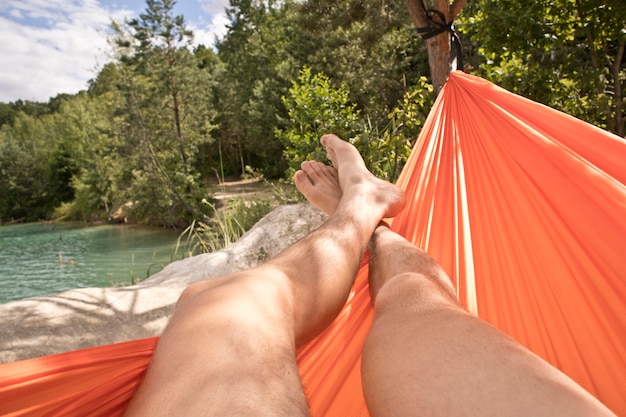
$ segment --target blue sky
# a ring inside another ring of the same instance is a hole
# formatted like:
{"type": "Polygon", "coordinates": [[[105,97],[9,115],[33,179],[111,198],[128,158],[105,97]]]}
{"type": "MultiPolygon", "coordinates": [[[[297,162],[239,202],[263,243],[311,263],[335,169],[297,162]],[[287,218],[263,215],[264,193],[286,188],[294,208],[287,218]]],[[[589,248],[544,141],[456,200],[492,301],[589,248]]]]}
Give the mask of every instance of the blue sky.
{"type": "MultiPolygon", "coordinates": [[[[0,0],[0,89],[0,103],[18,100],[46,101],[51,97],[61,93],[73,94],[87,87],[87,83],[109,59],[108,54],[107,36],[111,19],[121,22],[126,18],[135,17],[146,9],[145,0],[0,0]]],[[[216,36],[221,37],[226,31],[227,20],[223,9],[229,5],[229,0],[178,0],[174,14],[183,14],[189,27],[194,31],[196,44],[213,45],[216,36]]]]}

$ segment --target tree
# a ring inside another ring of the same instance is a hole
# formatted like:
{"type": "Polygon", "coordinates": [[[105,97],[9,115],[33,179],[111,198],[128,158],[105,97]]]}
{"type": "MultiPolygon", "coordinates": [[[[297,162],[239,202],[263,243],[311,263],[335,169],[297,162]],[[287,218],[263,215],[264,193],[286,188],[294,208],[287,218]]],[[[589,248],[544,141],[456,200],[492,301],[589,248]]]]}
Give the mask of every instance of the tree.
{"type": "Polygon", "coordinates": [[[204,96],[215,87],[212,75],[190,50],[193,33],[187,29],[183,16],[173,16],[174,0],[147,0],[147,11],[131,21],[125,26],[114,23],[116,51],[118,55],[120,80],[119,87],[124,99],[126,146],[134,146],[129,198],[137,203],[133,208],[135,213],[152,221],[174,224],[181,220],[201,217],[203,208],[201,202],[203,195],[199,165],[207,162],[197,159],[203,154],[202,148],[210,145],[213,139],[211,135],[215,115],[211,101],[204,96]]]}
{"type": "MultiPolygon", "coordinates": [[[[406,6],[413,21],[416,28],[426,28],[437,29],[452,23],[458,15],[467,2],[467,0],[454,0],[451,4],[449,0],[433,0],[432,5],[427,5],[428,0],[406,0],[406,6]],[[430,12],[432,6],[437,13],[430,12]]],[[[428,52],[431,77],[435,91],[437,95],[445,83],[450,72],[450,54],[451,48],[450,37],[447,30],[440,34],[425,40],[425,42],[428,52]]]]}
{"type": "Polygon", "coordinates": [[[626,80],[626,69],[624,65],[624,54],[626,39],[626,8],[623,3],[618,0],[609,1],[603,0],[575,0],[576,11],[580,19],[577,30],[584,33],[594,77],[593,82],[603,108],[606,112],[606,129],[623,137],[626,133],[624,115],[626,108],[624,101],[624,84],[626,80]]]}
{"type": "Polygon", "coordinates": [[[121,184],[119,177],[124,171],[124,164],[120,153],[121,139],[113,127],[113,114],[118,103],[119,94],[113,90],[98,95],[82,93],[62,104],[59,114],[59,131],[60,135],[59,146],[72,162],[74,169],[69,182],[72,187],[73,195],[70,203],[66,203],[56,214],[62,217],[77,218],[88,221],[97,218],[101,220],[111,219],[114,210],[120,205],[126,202],[124,194],[118,191],[121,184]]]}
{"type": "Polygon", "coordinates": [[[65,167],[68,161],[64,157],[64,163],[59,161],[58,132],[58,119],[52,114],[36,117],[30,116],[22,112],[18,112],[12,125],[5,124],[0,131],[0,196],[0,222],[20,220],[31,221],[49,218],[52,210],[66,198],[73,197],[64,192],[70,186],[68,177],[59,176],[58,169],[65,167]]]}
{"type": "Polygon", "coordinates": [[[228,11],[231,22],[228,33],[223,41],[218,44],[218,54],[225,67],[219,102],[219,130],[216,134],[223,149],[229,148],[232,166],[240,165],[240,172],[248,165],[261,165],[268,176],[284,173],[284,164],[274,156],[282,154],[282,145],[273,132],[288,127],[283,123],[289,118],[280,96],[285,96],[303,66],[310,67],[313,73],[324,73],[335,88],[344,85],[363,116],[371,125],[386,124],[388,115],[405,92],[428,69],[426,52],[420,49],[409,18],[401,0],[387,0],[376,2],[357,0],[342,2],[320,0],[275,2],[271,1],[233,0],[228,11]]]}
{"type": "Polygon", "coordinates": [[[418,81],[421,75],[428,73],[427,53],[419,42],[403,2],[399,0],[385,0],[381,1],[353,0],[339,2],[328,0],[311,0],[298,5],[298,24],[305,45],[312,45],[309,55],[304,61],[304,65],[310,66],[314,72],[322,72],[328,76],[336,86],[344,84],[349,88],[351,101],[357,104],[363,116],[368,119],[370,125],[383,125],[387,123],[387,116],[409,88],[418,81]]]}
{"type": "Polygon", "coordinates": [[[623,24],[626,19],[626,8],[618,2],[607,0],[546,0],[522,3],[509,0],[495,2],[479,0],[470,4],[463,12],[460,25],[470,42],[469,46],[475,53],[469,58],[482,76],[495,82],[507,89],[563,111],[620,135],[624,135],[624,106],[623,91],[626,78],[626,69],[624,65],[624,41],[626,37],[623,24]]]}
{"type": "Polygon", "coordinates": [[[138,69],[142,70],[158,79],[163,80],[163,85],[158,85],[169,98],[169,106],[171,113],[174,130],[174,135],[180,155],[184,172],[187,176],[190,171],[189,163],[185,148],[185,139],[182,126],[182,119],[183,103],[181,103],[183,82],[179,68],[184,69],[188,55],[186,48],[191,46],[194,34],[186,27],[183,15],[173,16],[173,7],[177,1],[174,0],[146,0],[148,8],[138,19],[134,19],[129,22],[129,26],[134,30],[133,36],[139,43],[136,48],[134,57],[139,65],[138,69]]]}
{"type": "Polygon", "coordinates": [[[217,43],[218,55],[225,67],[220,85],[219,112],[219,130],[216,134],[220,141],[220,146],[228,153],[233,173],[244,174],[246,165],[262,167],[266,176],[280,176],[284,170],[283,160],[275,157],[282,154],[282,144],[274,135],[275,129],[286,114],[281,98],[287,92],[301,65],[294,51],[306,51],[308,46],[302,42],[294,21],[293,1],[280,2],[272,1],[232,0],[227,11],[231,23],[224,39],[217,43]]]}

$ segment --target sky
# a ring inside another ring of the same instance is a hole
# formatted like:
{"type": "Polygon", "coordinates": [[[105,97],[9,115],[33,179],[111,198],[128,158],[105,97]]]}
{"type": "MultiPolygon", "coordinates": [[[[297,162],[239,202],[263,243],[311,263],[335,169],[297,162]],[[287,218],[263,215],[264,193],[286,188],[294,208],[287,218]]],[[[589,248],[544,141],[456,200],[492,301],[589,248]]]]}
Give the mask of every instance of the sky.
{"type": "MultiPolygon", "coordinates": [[[[107,39],[111,20],[120,22],[137,16],[146,10],[145,0],[0,0],[0,79],[0,102],[12,102],[17,100],[44,101],[61,93],[74,94],[87,88],[87,81],[96,77],[99,70],[109,59],[107,39]]],[[[194,44],[214,45],[215,37],[222,37],[226,32],[227,21],[224,10],[230,0],[178,0],[174,8],[174,15],[184,14],[187,25],[194,33],[194,44]]]]}

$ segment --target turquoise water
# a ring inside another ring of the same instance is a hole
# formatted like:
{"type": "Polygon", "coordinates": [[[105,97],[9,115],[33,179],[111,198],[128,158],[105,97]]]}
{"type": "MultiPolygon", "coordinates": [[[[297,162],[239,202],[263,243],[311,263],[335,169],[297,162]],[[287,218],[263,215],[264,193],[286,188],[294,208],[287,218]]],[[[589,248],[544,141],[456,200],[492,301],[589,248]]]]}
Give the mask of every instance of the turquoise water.
{"type": "Polygon", "coordinates": [[[170,262],[178,235],[175,231],[140,226],[118,225],[87,226],[70,223],[52,224],[32,223],[18,225],[0,226],[0,303],[35,296],[46,295],[74,288],[99,287],[128,284],[135,278],[141,280],[159,271],[170,262]]]}

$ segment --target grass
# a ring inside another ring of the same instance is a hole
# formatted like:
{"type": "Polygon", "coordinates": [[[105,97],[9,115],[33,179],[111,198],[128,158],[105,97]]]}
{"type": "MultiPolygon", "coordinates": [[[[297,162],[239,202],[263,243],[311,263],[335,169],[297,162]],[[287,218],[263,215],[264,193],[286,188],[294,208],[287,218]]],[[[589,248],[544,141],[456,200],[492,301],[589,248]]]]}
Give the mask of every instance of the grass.
{"type": "Polygon", "coordinates": [[[238,240],[244,233],[250,229],[263,217],[276,207],[277,203],[268,198],[249,200],[235,198],[227,202],[226,206],[219,209],[213,204],[206,201],[204,202],[211,207],[214,216],[204,221],[195,221],[180,234],[173,252],[172,260],[188,257],[198,254],[218,251],[229,246],[238,240]]]}
{"type": "MultiPolygon", "coordinates": [[[[205,200],[204,202],[213,214],[210,218],[194,221],[179,235],[170,257],[170,262],[200,254],[218,251],[229,246],[237,241],[263,217],[279,205],[300,202],[304,199],[291,182],[282,180],[274,183],[260,196],[246,199],[242,198],[230,198],[222,208],[205,200]]],[[[130,286],[138,283],[143,280],[131,269],[130,286]]],[[[157,263],[149,265],[146,277],[151,276],[151,269],[156,266],[164,267],[157,263]]],[[[117,285],[130,285],[127,283],[117,283],[117,285]]],[[[224,188],[219,191],[224,192],[224,188]]]]}

